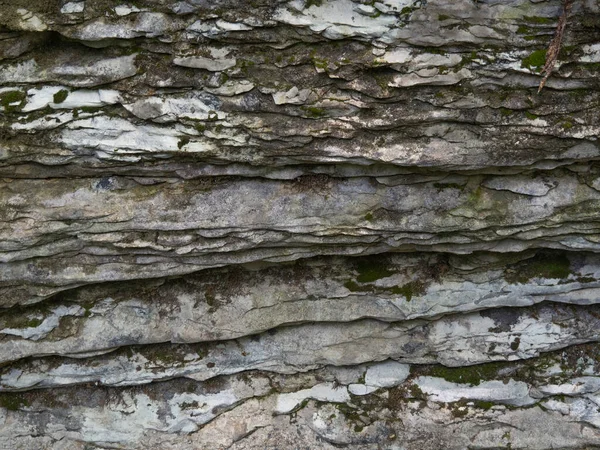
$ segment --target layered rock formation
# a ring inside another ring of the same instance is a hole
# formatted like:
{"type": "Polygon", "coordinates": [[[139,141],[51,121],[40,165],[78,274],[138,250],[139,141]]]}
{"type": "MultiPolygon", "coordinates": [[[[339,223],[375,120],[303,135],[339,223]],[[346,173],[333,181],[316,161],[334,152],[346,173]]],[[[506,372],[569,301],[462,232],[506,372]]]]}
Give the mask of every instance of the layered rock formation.
{"type": "Polygon", "coordinates": [[[154,0],[120,1],[16,0],[0,2],[0,449],[333,449],[600,448],[600,55],[600,6],[596,0],[574,1],[556,71],[538,96],[539,75],[562,8],[560,0],[277,0],[154,0]]]}

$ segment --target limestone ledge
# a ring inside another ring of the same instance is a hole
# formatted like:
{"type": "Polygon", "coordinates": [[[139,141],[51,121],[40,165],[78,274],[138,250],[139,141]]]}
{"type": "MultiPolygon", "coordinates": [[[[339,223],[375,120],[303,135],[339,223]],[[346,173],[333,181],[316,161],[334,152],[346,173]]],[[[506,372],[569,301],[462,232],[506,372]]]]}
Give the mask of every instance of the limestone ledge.
{"type": "Polygon", "coordinates": [[[0,230],[2,307],[34,302],[66,289],[98,282],[165,277],[231,264],[286,261],[321,255],[355,255],[393,251],[430,251],[464,253],[485,250],[512,252],[544,247],[582,251],[598,251],[597,208],[600,197],[597,188],[597,168],[590,164],[579,172],[562,170],[525,176],[441,176],[428,180],[416,175],[402,175],[376,178],[358,177],[343,179],[324,176],[306,176],[290,181],[251,179],[139,180],[123,177],[107,177],[90,179],[4,180],[0,183],[0,230]]]}
{"type": "Polygon", "coordinates": [[[0,436],[5,444],[20,448],[75,449],[87,444],[109,448],[206,448],[208,442],[213,448],[253,448],[257,445],[307,445],[320,448],[333,448],[337,445],[360,449],[374,448],[382,442],[400,442],[405,448],[463,448],[476,442],[482,448],[493,448],[490,442],[540,449],[559,444],[564,448],[579,448],[596,443],[599,438],[600,417],[596,407],[600,385],[597,345],[585,345],[548,355],[525,362],[484,364],[468,371],[437,366],[409,366],[391,360],[349,367],[327,367],[302,374],[282,375],[265,372],[248,372],[201,382],[178,379],[138,387],[116,388],[86,386],[19,393],[0,393],[0,436]],[[419,437],[428,428],[428,438],[424,443],[419,437]],[[528,428],[534,424],[536,433],[532,434],[528,428]],[[294,443],[288,441],[298,430],[294,443]]]}
{"type": "MultiPolygon", "coordinates": [[[[575,3],[564,51],[543,95],[534,92],[559,10],[559,2],[531,2],[526,0],[482,5],[472,1],[389,1],[369,5],[345,0],[294,2],[257,2],[232,23],[231,1],[199,5],[182,2],[140,2],[136,7],[97,2],[70,2],[60,8],[43,2],[13,2],[2,10],[0,20],[13,31],[0,34],[0,127],[0,174],[12,177],[80,176],[93,173],[170,174],[175,176],[228,175],[270,176],[268,168],[313,164],[330,165],[383,165],[444,170],[485,170],[508,167],[545,169],[598,158],[599,48],[594,34],[599,18],[598,6],[589,0],[575,3]],[[202,168],[200,163],[213,163],[213,168],[202,168]]],[[[302,174],[311,168],[293,167],[302,174]]]]}
{"type": "Polygon", "coordinates": [[[433,322],[443,316],[480,311],[503,307],[523,307],[545,302],[585,305],[596,304],[600,295],[600,255],[539,251],[504,255],[485,253],[466,256],[430,254],[391,254],[360,258],[320,258],[263,268],[234,268],[206,271],[176,279],[94,285],[80,288],[34,306],[10,309],[0,315],[0,333],[3,337],[0,353],[0,363],[31,356],[83,354],[110,350],[120,346],[157,344],[166,342],[191,343],[234,339],[275,329],[282,326],[306,323],[342,323],[371,318],[384,322],[409,323],[423,319],[433,322]]]}
{"type": "MultiPolygon", "coordinates": [[[[423,46],[437,46],[452,42],[467,44],[478,44],[506,39],[525,45],[532,40],[524,37],[548,34],[560,12],[560,5],[555,2],[531,2],[522,0],[481,5],[462,0],[450,4],[442,0],[384,0],[371,5],[349,0],[332,0],[324,2],[286,1],[256,1],[247,8],[237,8],[239,2],[224,0],[209,3],[145,0],[140,0],[137,5],[116,5],[112,2],[75,1],[71,2],[14,2],[3,9],[0,20],[14,29],[37,31],[56,30],[71,38],[100,44],[103,40],[143,38],[153,38],[168,43],[183,37],[238,42],[244,38],[250,40],[265,39],[266,34],[276,28],[288,42],[306,39],[353,39],[371,42],[380,47],[400,42],[423,46]],[[528,24],[530,29],[516,33],[518,25],[528,24]]],[[[587,1],[573,6],[574,15],[592,15],[600,13],[597,3],[587,1]]]]}
{"type": "Polygon", "coordinates": [[[536,357],[541,353],[555,350],[582,343],[599,341],[598,305],[586,306],[543,304],[525,308],[499,308],[470,313],[445,316],[433,322],[419,320],[389,323],[372,319],[357,320],[349,323],[312,323],[278,328],[256,335],[236,339],[193,344],[160,344],[124,347],[108,354],[106,350],[59,357],[45,357],[21,360],[0,368],[0,386],[8,391],[95,382],[118,386],[142,384],[178,377],[206,380],[216,376],[252,370],[265,370],[280,373],[296,373],[328,365],[354,365],[391,358],[406,363],[428,364],[437,362],[452,367],[465,366],[494,361],[511,361],[536,357]]]}

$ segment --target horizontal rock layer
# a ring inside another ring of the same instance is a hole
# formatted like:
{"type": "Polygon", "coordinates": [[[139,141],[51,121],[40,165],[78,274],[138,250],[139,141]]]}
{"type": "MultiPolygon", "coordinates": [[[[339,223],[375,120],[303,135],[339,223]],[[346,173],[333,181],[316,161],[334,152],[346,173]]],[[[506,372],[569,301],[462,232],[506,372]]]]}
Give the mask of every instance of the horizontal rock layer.
{"type": "Polygon", "coordinates": [[[561,1],[383,0],[200,1],[140,0],[135,2],[0,0],[0,428],[0,449],[293,448],[407,449],[592,448],[600,446],[600,331],[600,145],[600,44],[600,6],[594,0],[574,0],[553,74],[538,95],[541,70],[562,9],[561,1]]]}

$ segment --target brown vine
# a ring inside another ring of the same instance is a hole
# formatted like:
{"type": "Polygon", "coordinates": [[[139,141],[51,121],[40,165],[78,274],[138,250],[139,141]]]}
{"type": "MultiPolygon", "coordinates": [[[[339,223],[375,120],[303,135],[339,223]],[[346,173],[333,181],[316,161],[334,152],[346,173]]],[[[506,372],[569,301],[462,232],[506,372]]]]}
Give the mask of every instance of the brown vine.
{"type": "Polygon", "coordinates": [[[553,71],[561,48],[561,44],[565,33],[568,16],[571,10],[572,6],[574,0],[563,0],[563,10],[558,22],[555,34],[549,45],[546,56],[546,61],[541,73],[545,74],[539,85],[538,94],[542,89],[553,71]]]}

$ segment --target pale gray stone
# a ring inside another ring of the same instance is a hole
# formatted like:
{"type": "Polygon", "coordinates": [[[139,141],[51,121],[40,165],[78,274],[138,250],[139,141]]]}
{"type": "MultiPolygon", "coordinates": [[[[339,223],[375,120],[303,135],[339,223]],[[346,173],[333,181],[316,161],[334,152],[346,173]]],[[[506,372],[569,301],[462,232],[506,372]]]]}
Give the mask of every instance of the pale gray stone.
{"type": "Polygon", "coordinates": [[[600,447],[599,301],[600,297],[600,133],[597,30],[599,7],[593,0],[575,0],[568,16],[563,46],[544,89],[538,93],[542,67],[563,6],[561,1],[385,0],[290,0],[241,2],[232,0],[172,0],[127,2],[14,0],[0,7],[0,449],[87,450],[93,448],[152,449],[370,449],[425,450],[479,448],[576,449],[600,447]]]}

